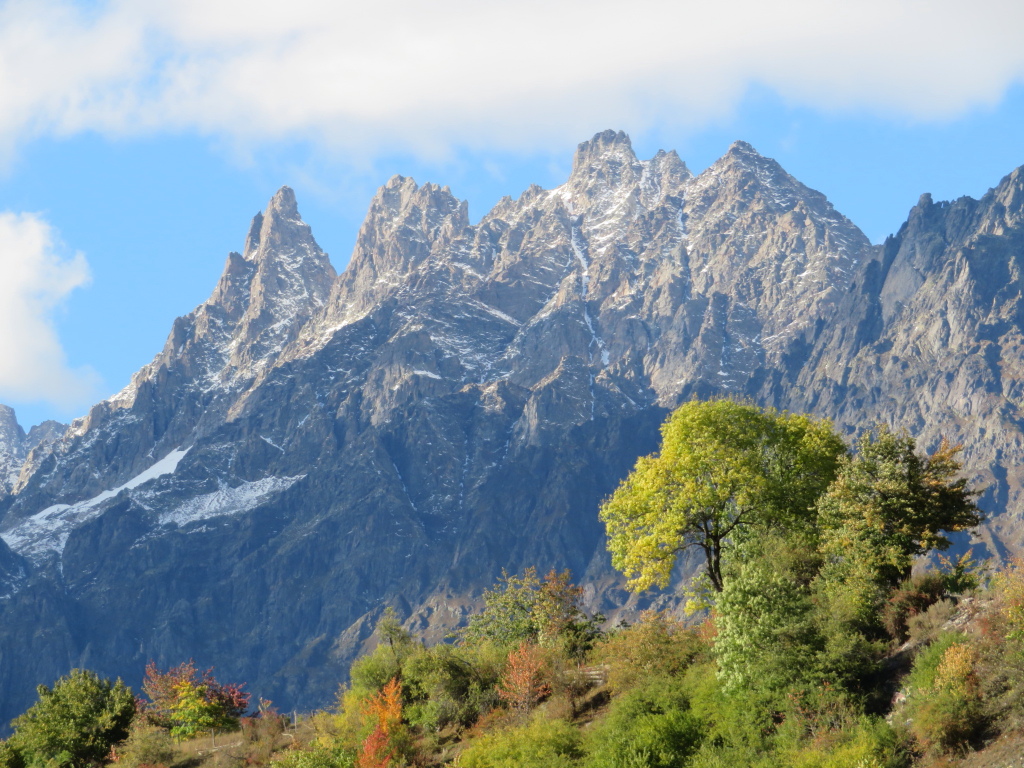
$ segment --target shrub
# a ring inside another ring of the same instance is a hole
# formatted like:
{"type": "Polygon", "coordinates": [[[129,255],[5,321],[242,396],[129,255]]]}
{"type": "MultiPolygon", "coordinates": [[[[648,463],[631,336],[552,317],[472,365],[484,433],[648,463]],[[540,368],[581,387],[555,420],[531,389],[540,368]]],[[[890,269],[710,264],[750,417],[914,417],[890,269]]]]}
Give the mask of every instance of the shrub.
{"type": "Polygon", "coordinates": [[[466,644],[490,642],[509,648],[530,642],[557,649],[570,658],[581,660],[601,635],[600,625],[605,619],[600,614],[588,618],[581,605],[583,589],[572,583],[570,571],[557,572],[553,569],[541,579],[533,566],[525,570],[522,577],[505,573],[495,586],[483,594],[485,609],[471,618],[468,625],[456,634],[466,644]]]}
{"type": "Polygon", "coordinates": [[[782,751],[779,755],[779,764],[791,768],[904,768],[912,763],[912,753],[906,740],[882,720],[863,718],[859,722],[844,730],[834,733],[830,741],[812,740],[795,749],[782,751]]]}
{"type": "Polygon", "coordinates": [[[496,688],[499,697],[515,712],[521,716],[527,715],[551,690],[550,685],[545,680],[545,660],[543,652],[538,646],[524,640],[517,648],[509,653],[507,666],[496,688]]]}
{"type": "Polygon", "coordinates": [[[340,747],[331,748],[320,745],[316,745],[309,749],[291,749],[277,755],[270,763],[270,768],[355,768],[355,754],[340,747]]]}
{"type": "Polygon", "coordinates": [[[687,629],[678,621],[671,618],[662,612],[648,611],[643,613],[636,624],[619,630],[609,635],[595,648],[594,661],[608,666],[608,685],[616,692],[626,691],[647,677],[677,676],[682,674],[695,658],[708,648],[695,631],[687,629]]]}
{"type": "Polygon", "coordinates": [[[464,648],[441,644],[430,648],[421,648],[407,660],[404,666],[403,684],[408,703],[407,716],[410,723],[431,732],[436,732],[450,725],[468,727],[482,714],[497,705],[497,695],[493,690],[499,671],[489,669],[488,664],[477,665],[473,654],[464,648]]]}
{"type": "Polygon", "coordinates": [[[956,605],[952,600],[944,599],[935,603],[922,612],[910,617],[908,621],[908,630],[909,638],[913,643],[922,645],[934,642],[942,632],[944,626],[952,617],[956,610],[956,605]]]}
{"type": "Polygon", "coordinates": [[[363,703],[362,714],[365,725],[370,728],[358,751],[355,762],[357,768],[387,768],[397,761],[412,755],[412,741],[408,730],[403,721],[402,689],[398,679],[393,679],[378,693],[363,703]]]}
{"type": "Polygon", "coordinates": [[[235,728],[248,707],[250,695],[242,690],[244,684],[221,684],[212,674],[212,668],[200,672],[192,659],[162,672],[152,661],[147,666],[142,688],[149,701],[144,703],[143,713],[150,724],[169,729],[177,737],[190,737],[202,732],[235,728]]]}
{"type": "Polygon", "coordinates": [[[127,768],[141,768],[145,766],[169,766],[174,762],[175,754],[174,744],[170,735],[166,730],[147,724],[140,724],[133,728],[127,739],[117,748],[118,754],[118,765],[127,768]]]}
{"type": "Polygon", "coordinates": [[[689,709],[689,704],[680,687],[669,678],[660,678],[616,700],[608,716],[589,739],[587,768],[631,768],[635,766],[649,766],[653,768],[666,768],[684,764],[700,745],[705,733],[705,726],[689,709]]]}
{"type": "Polygon", "coordinates": [[[536,717],[526,726],[495,731],[473,740],[461,756],[459,764],[465,768],[567,768],[584,756],[581,734],[578,729],[563,721],[536,717]]]}
{"type": "Polygon", "coordinates": [[[1015,729],[1024,725],[1024,561],[1017,560],[996,574],[992,581],[993,609],[980,622],[983,631],[979,648],[981,657],[978,667],[980,683],[990,717],[999,721],[1004,728],[1015,729]]]}
{"type": "Polygon", "coordinates": [[[902,643],[909,637],[908,622],[910,618],[923,612],[932,605],[939,601],[945,592],[946,581],[943,575],[937,572],[928,572],[914,576],[904,582],[891,593],[882,610],[881,619],[887,633],[896,642],[902,643]]]}
{"type": "Polygon", "coordinates": [[[910,729],[925,750],[932,752],[947,753],[961,751],[977,738],[985,723],[978,678],[975,672],[977,653],[964,636],[950,633],[943,636],[919,656],[909,678],[910,687],[907,710],[911,723],[910,729]]]}

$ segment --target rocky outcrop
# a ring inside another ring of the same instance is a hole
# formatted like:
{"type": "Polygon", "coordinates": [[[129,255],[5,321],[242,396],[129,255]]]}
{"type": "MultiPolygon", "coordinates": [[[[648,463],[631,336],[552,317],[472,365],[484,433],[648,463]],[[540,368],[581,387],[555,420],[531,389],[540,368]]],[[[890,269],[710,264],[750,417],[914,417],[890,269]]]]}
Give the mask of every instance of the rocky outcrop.
{"type": "Polygon", "coordinates": [[[0,627],[47,627],[30,645],[22,633],[0,629],[0,659],[32,657],[32,663],[1,666],[9,716],[25,706],[33,688],[78,663],[137,682],[148,659],[170,665],[192,656],[289,709],[327,703],[384,606],[393,604],[415,630],[436,640],[458,622],[503,569],[569,567],[586,583],[589,606],[614,614],[635,608],[609,564],[595,510],[642,454],[655,450],[663,416],[686,398],[729,395],[829,416],[848,432],[878,419],[908,426],[931,445],[941,431],[964,441],[972,469],[993,483],[985,502],[996,515],[984,535],[995,552],[1019,548],[1021,422],[1016,403],[1021,357],[1017,261],[1022,257],[1020,172],[981,200],[938,205],[924,198],[897,237],[876,248],[822,197],[741,141],[697,177],[670,151],[640,161],[623,133],[607,131],[580,145],[567,183],[503,199],[475,225],[449,189],[395,176],[374,197],[347,270],[336,278],[285,187],[253,222],[243,254],[232,254],[211,300],[176,322],[163,352],[118,396],[96,407],[52,445],[28,454],[0,519],[0,627]]]}
{"type": "Polygon", "coordinates": [[[0,499],[8,496],[16,485],[23,466],[29,453],[38,447],[48,445],[57,440],[68,426],[50,419],[32,427],[27,434],[18,422],[15,411],[8,406],[0,404],[0,499]]]}

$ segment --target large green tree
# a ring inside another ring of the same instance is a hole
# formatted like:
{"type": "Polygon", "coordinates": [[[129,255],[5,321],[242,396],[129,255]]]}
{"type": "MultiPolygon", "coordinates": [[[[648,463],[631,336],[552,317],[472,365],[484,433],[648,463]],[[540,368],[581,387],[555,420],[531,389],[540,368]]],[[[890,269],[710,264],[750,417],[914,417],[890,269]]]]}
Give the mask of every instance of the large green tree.
{"type": "Polygon", "coordinates": [[[9,742],[29,766],[68,766],[82,768],[102,762],[114,744],[126,738],[135,712],[135,701],[131,690],[119,680],[113,683],[88,670],[74,669],[66,676],[59,679],[52,688],[42,685],[37,688],[39,699],[31,708],[12,722],[15,731],[9,742]]]}
{"type": "Polygon", "coordinates": [[[633,590],[667,585],[679,552],[697,546],[705,556],[710,584],[719,593],[723,586],[723,557],[731,546],[757,530],[815,531],[813,504],[834,478],[840,461],[847,449],[829,422],[727,400],[693,401],[678,408],[663,425],[660,452],[639,459],[635,468],[602,507],[600,515],[606,527],[613,564],[626,575],[633,590]]]}
{"type": "Polygon", "coordinates": [[[836,480],[818,503],[822,536],[822,549],[827,559],[826,570],[845,582],[857,576],[889,590],[909,577],[915,558],[932,550],[946,550],[951,544],[945,533],[967,530],[979,524],[982,516],[974,501],[978,494],[960,474],[961,466],[957,458],[960,448],[944,441],[934,453],[925,456],[917,454],[915,440],[904,431],[896,432],[881,424],[862,435],[857,444],[857,454],[844,458],[836,480]]]}

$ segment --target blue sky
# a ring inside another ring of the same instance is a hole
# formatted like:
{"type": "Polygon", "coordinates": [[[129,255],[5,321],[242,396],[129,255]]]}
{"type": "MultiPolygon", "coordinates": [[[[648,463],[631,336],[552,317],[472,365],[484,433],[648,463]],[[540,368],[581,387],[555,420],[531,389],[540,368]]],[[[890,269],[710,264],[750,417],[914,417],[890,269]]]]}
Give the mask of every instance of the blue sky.
{"type": "Polygon", "coordinates": [[[394,173],[451,186],[477,220],[502,194],[518,195],[530,182],[552,187],[566,179],[576,143],[607,127],[629,131],[640,157],[675,148],[695,172],[712,163],[736,138],[748,141],[808,185],[822,191],[876,243],[895,230],[923,191],[942,199],[980,195],[1024,160],[1024,3],[992,0],[964,4],[943,0],[728,2],[641,0],[629,6],[597,0],[389,3],[156,0],[0,0],[0,401],[14,406],[26,427],[45,418],[71,419],[121,388],[161,347],[173,320],[210,295],[229,250],[240,250],[250,218],[283,183],[295,188],[301,212],[339,271],[345,264],[372,193],[394,173]]]}

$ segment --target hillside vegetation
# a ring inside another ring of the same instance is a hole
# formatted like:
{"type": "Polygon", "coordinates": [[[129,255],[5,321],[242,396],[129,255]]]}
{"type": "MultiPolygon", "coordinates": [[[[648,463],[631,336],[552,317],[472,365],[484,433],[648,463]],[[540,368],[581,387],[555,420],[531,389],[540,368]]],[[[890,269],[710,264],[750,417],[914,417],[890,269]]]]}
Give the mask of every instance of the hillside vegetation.
{"type": "Polygon", "coordinates": [[[958,476],[957,448],[946,444],[923,456],[910,436],[879,427],[863,435],[851,453],[826,422],[727,401],[685,404],[665,422],[661,451],[644,459],[601,508],[614,561],[637,590],[668,583],[679,552],[695,546],[706,554],[707,571],[690,586],[687,620],[651,611],[632,624],[609,628],[581,608],[583,591],[566,572],[506,574],[484,597],[484,607],[450,642],[428,647],[408,632],[390,609],[377,625],[378,647],[355,662],[334,708],[289,723],[262,699],[251,717],[247,694],[188,663],[164,672],[151,665],[141,699],[133,703],[125,687],[78,669],[40,693],[39,702],[14,722],[14,735],[0,747],[1,768],[83,767],[113,761],[128,768],[254,765],[276,768],[376,768],[446,764],[477,768],[614,768],[655,767],[904,768],[976,761],[987,743],[1018,734],[1024,717],[1024,563],[990,573],[967,555],[954,559],[937,554],[950,546],[945,534],[977,525],[976,492],[958,476]]]}

